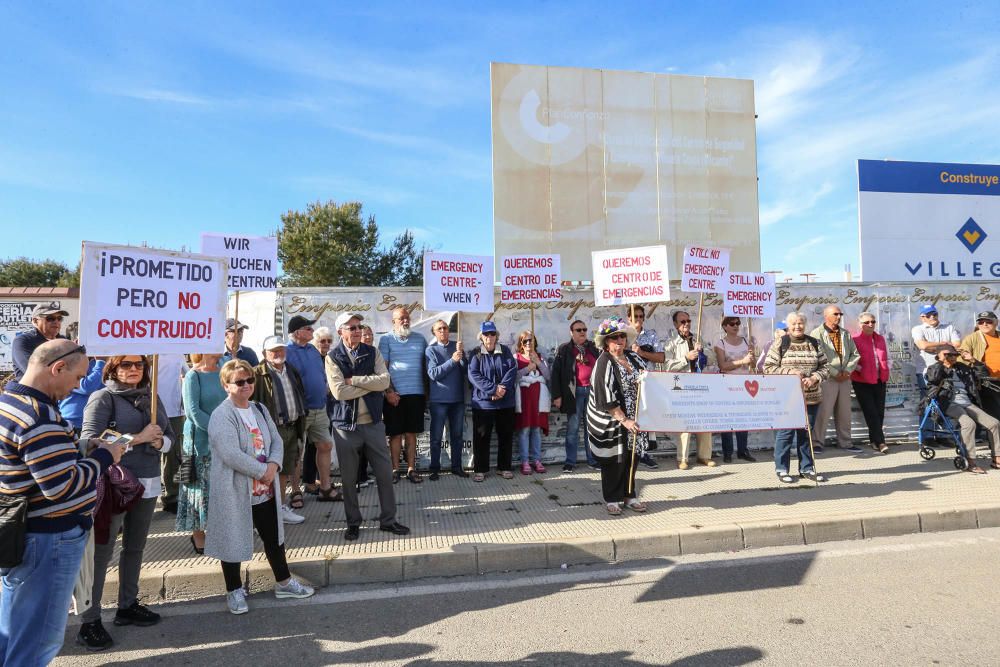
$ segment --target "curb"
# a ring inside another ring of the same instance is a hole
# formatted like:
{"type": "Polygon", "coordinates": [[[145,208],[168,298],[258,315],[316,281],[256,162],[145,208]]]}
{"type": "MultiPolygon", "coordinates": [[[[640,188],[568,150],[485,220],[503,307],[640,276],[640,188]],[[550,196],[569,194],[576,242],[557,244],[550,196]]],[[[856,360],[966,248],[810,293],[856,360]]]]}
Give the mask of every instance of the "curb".
{"type": "MultiPolygon", "coordinates": [[[[346,557],[331,552],[322,556],[288,561],[291,572],[318,587],[366,583],[396,583],[438,577],[467,576],[544,569],[558,569],[576,565],[632,562],[685,555],[745,551],[764,547],[810,545],[826,542],[983,528],[1000,527],[1000,505],[910,512],[886,512],[795,521],[755,522],[684,528],[625,535],[518,544],[458,544],[449,549],[428,550],[346,557]]],[[[219,567],[202,565],[141,573],[139,598],[145,603],[168,602],[218,596],[225,587],[219,567]]],[[[244,563],[244,575],[251,593],[270,589],[273,585],[270,569],[265,560],[244,563]]],[[[108,573],[102,603],[113,604],[117,597],[117,572],[108,573]]]]}

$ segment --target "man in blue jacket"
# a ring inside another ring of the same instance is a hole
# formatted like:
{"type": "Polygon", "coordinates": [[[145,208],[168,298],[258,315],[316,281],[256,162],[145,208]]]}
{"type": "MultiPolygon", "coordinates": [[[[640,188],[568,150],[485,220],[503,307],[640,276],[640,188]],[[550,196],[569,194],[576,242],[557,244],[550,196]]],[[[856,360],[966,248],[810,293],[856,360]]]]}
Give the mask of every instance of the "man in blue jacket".
{"type": "Polygon", "coordinates": [[[472,388],[474,482],[482,482],[490,467],[490,444],[494,428],[497,434],[497,472],[507,480],[513,477],[511,468],[513,436],[515,428],[515,399],[517,364],[509,348],[498,342],[498,332],[494,321],[484,321],[480,328],[481,346],[472,352],[469,362],[469,378],[472,388]]]}
{"type": "Polygon", "coordinates": [[[449,428],[451,474],[461,477],[469,477],[462,467],[462,455],[465,413],[465,391],[467,364],[462,342],[451,342],[449,324],[442,319],[433,324],[432,331],[435,338],[425,350],[427,373],[430,380],[430,398],[429,403],[431,419],[430,428],[431,481],[439,480],[441,446],[446,421],[449,428]]]}

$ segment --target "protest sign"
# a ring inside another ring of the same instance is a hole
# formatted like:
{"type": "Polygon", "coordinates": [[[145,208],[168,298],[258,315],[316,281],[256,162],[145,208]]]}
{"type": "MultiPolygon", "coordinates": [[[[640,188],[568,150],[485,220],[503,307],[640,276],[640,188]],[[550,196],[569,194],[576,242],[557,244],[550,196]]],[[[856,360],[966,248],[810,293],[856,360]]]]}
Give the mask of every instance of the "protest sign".
{"type": "Polygon", "coordinates": [[[664,301],[669,299],[667,253],[665,245],[592,252],[593,278],[595,305],[604,306],[664,301]]]}
{"type": "Polygon", "coordinates": [[[0,372],[8,372],[14,370],[12,351],[13,340],[19,332],[29,331],[32,327],[31,312],[38,302],[0,302],[0,372]]]}
{"type": "Polygon", "coordinates": [[[437,253],[425,253],[424,258],[424,309],[477,312],[492,312],[494,308],[493,295],[493,257],[437,253]]]}
{"type": "Polygon", "coordinates": [[[643,430],[662,432],[712,432],[793,429],[806,427],[807,419],[800,377],[787,375],[748,375],[651,372],[644,376],[636,420],[643,430]]]}
{"type": "Polygon", "coordinates": [[[773,318],[775,314],[776,293],[773,274],[740,272],[727,272],[723,278],[724,296],[724,306],[723,311],[725,316],[764,318],[773,318]]]}
{"type": "Polygon", "coordinates": [[[228,289],[233,290],[277,290],[277,237],[237,236],[214,233],[201,233],[201,253],[207,256],[225,258],[228,263],[228,289]]]}
{"type": "Polygon", "coordinates": [[[558,302],[562,297],[560,262],[560,256],[555,253],[545,255],[514,255],[501,258],[501,277],[500,302],[558,302]]]}
{"type": "Polygon", "coordinates": [[[684,248],[681,284],[681,290],[685,292],[718,293],[722,291],[722,277],[729,268],[730,251],[726,249],[714,248],[703,246],[689,245],[684,248]]]}
{"type": "Polygon", "coordinates": [[[219,352],[224,349],[227,263],[225,259],[185,253],[84,242],[81,274],[80,341],[92,355],[99,355],[219,352]]]}

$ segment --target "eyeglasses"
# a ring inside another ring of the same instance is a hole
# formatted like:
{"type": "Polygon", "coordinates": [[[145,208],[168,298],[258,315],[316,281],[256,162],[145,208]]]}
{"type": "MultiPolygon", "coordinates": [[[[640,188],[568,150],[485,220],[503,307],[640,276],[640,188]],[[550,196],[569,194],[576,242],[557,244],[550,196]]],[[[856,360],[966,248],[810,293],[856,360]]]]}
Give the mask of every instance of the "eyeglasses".
{"type": "Polygon", "coordinates": [[[729,322],[724,326],[740,326],[741,322],[737,321],[738,322],[729,322]]]}
{"type": "Polygon", "coordinates": [[[874,325],[876,322],[876,320],[867,320],[860,323],[865,326],[871,325],[874,325]]]}
{"type": "Polygon", "coordinates": [[[645,316],[641,314],[636,314],[633,319],[640,320],[644,320],[645,318],[645,316]]]}
{"type": "Polygon", "coordinates": [[[498,332],[486,332],[481,334],[484,337],[494,337],[498,336],[498,332]]]}
{"type": "Polygon", "coordinates": [[[996,324],[995,320],[987,319],[980,319],[976,321],[977,325],[988,324],[996,324]]]}
{"type": "Polygon", "coordinates": [[[145,360],[134,361],[124,360],[118,363],[118,368],[124,370],[130,370],[134,368],[138,370],[143,370],[146,364],[145,360]]]}
{"type": "Polygon", "coordinates": [[[362,325],[345,325],[341,327],[341,329],[351,331],[351,332],[358,331],[362,329],[362,325]]]}
{"type": "Polygon", "coordinates": [[[63,322],[63,316],[59,315],[48,315],[44,318],[46,322],[63,322]]]}
{"type": "Polygon", "coordinates": [[[332,344],[333,340],[332,338],[322,338],[324,339],[319,339],[318,342],[323,343],[332,344]]]}
{"type": "Polygon", "coordinates": [[[86,348],[81,345],[62,354],[58,356],[47,364],[47,366],[52,366],[58,361],[75,354],[82,354],[86,355],[86,348]]]}
{"type": "Polygon", "coordinates": [[[251,386],[255,384],[255,377],[252,376],[244,379],[235,380],[230,383],[242,388],[243,386],[247,385],[251,385],[251,386]]]}
{"type": "Polygon", "coordinates": [[[690,324],[692,320],[688,319],[684,319],[686,320],[679,320],[678,319],[677,324],[690,324]]]}
{"type": "Polygon", "coordinates": [[[832,316],[838,317],[842,317],[844,314],[841,312],[837,312],[835,313],[831,313],[832,316]]]}
{"type": "Polygon", "coordinates": [[[571,330],[573,331],[571,332],[578,333],[585,333],[589,330],[586,328],[576,328],[571,330]]]}
{"type": "Polygon", "coordinates": [[[611,341],[616,341],[621,340],[627,338],[627,334],[622,332],[613,334],[605,336],[605,339],[611,341]]]}

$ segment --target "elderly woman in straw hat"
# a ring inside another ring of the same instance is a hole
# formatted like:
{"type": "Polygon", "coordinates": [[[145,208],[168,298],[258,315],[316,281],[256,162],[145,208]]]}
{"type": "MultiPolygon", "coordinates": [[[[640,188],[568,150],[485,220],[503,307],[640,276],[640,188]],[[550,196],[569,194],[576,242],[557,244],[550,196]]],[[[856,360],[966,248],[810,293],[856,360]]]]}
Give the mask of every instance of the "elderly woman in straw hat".
{"type": "Polygon", "coordinates": [[[639,435],[640,427],[636,421],[639,381],[645,366],[643,360],[630,349],[637,333],[622,319],[613,317],[603,321],[595,333],[595,344],[602,352],[595,365],[591,380],[592,389],[587,406],[587,425],[592,450],[601,468],[602,490],[608,513],[615,516],[621,514],[623,506],[637,512],[646,512],[646,506],[637,499],[635,476],[638,463],[645,450],[647,440],[639,435]]]}

